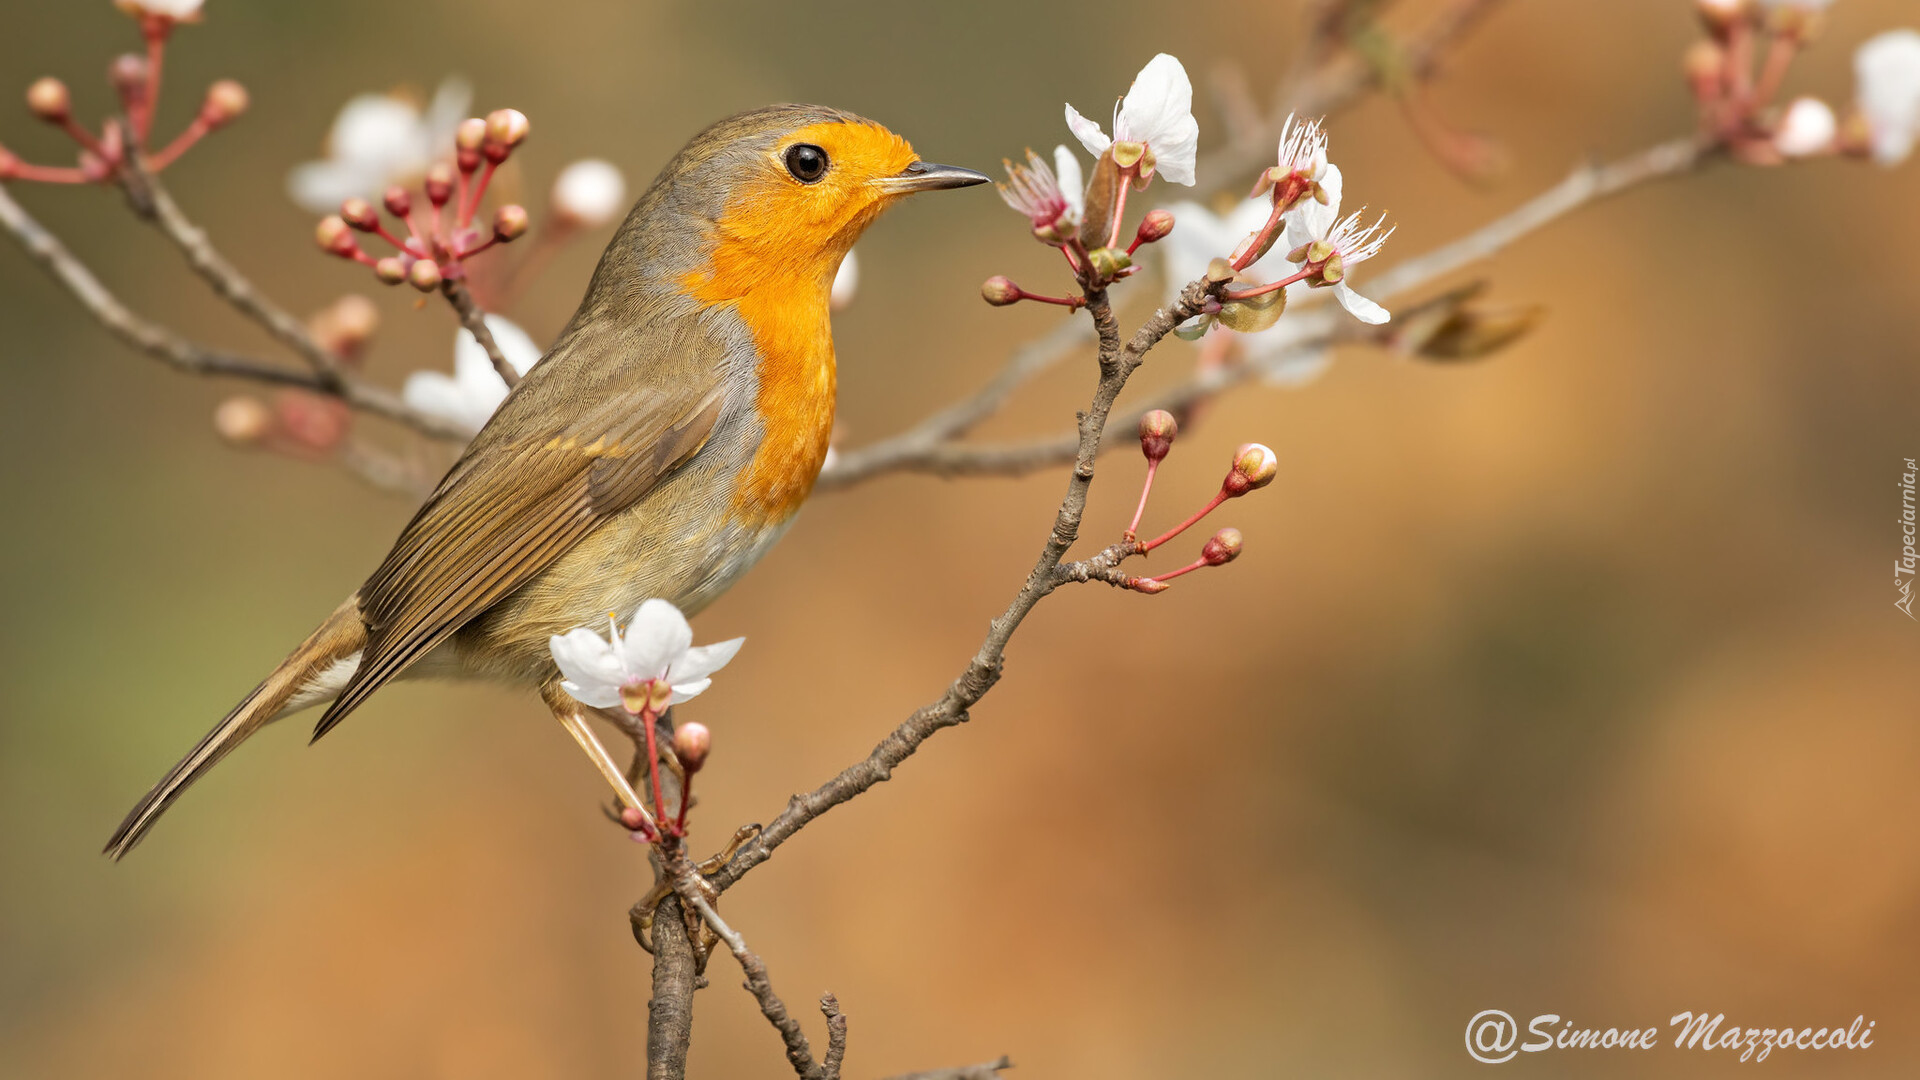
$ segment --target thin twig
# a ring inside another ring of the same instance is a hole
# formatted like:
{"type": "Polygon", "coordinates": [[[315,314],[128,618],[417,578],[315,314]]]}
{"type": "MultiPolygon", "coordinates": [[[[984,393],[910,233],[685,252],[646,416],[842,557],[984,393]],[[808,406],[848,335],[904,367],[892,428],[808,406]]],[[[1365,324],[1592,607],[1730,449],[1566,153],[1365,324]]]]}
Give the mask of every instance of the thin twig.
{"type": "MultiPolygon", "coordinates": [[[[1391,299],[1487,257],[1578,208],[1652,180],[1687,173],[1707,159],[1712,149],[1688,137],[1658,144],[1604,165],[1584,164],[1559,183],[1528,202],[1454,242],[1404,261],[1373,280],[1365,292],[1379,300],[1391,299]]],[[[843,487],[884,473],[909,472],[945,476],[1019,476],[1074,460],[1080,444],[1077,433],[1070,432],[1050,437],[1014,443],[978,444],[896,437],[848,453],[836,465],[832,487],[843,487]]],[[[1156,408],[1174,411],[1208,399],[1265,371],[1263,366],[1235,365],[1199,370],[1182,382],[1153,393],[1142,405],[1114,418],[1110,426],[1118,430],[1137,423],[1141,413],[1156,408]]],[[[1298,349],[1322,348],[1342,340],[1362,340],[1376,336],[1338,321],[1333,312],[1303,308],[1266,333],[1293,332],[1298,349]]]]}
{"type": "Polygon", "coordinates": [[[959,1067],[901,1074],[888,1080],[998,1080],[999,1071],[1014,1068],[1011,1059],[1004,1055],[994,1061],[959,1067]]]}
{"type": "Polygon", "coordinates": [[[441,291],[456,312],[462,325],[483,348],[494,369],[510,389],[520,381],[520,374],[504,355],[487,326],[484,312],[463,283],[455,278],[443,279],[441,291]]]}
{"type": "MultiPolygon", "coordinates": [[[[704,896],[700,895],[687,874],[682,874],[674,884],[682,902],[692,906],[728,947],[747,976],[746,989],[755,997],[764,1015],[781,1037],[789,1060],[800,1080],[822,1080],[827,1074],[813,1058],[809,1042],[797,1020],[793,1018],[773,988],[764,962],[747,947],[742,936],[727,925],[704,896]]],[[[823,1011],[831,999],[830,995],[823,1002],[823,1011]]],[[[844,1020],[841,1041],[844,1053],[844,1020]]],[[[830,1022],[837,1010],[829,1013],[830,1022]]]]}

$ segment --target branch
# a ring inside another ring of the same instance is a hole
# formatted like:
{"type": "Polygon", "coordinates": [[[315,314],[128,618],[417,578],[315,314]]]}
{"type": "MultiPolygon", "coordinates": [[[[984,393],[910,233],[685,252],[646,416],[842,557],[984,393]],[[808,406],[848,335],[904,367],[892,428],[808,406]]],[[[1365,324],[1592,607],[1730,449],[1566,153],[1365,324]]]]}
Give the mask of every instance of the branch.
{"type": "MultiPolygon", "coordinates": [[[[1709,159],[1713,149],[1690,138],[1671,139],[1605,165],[1583,164],[1557,185],[1514,210],[1450,244],[1402,262],[1374,280],[1367,293],[1380,301],[1396,297],[1497,252],[1574,210],[1652,180],[1687,173],[1709,159]]],[[[852,452],[836,463],[829,489],[843,487],[888,472],[910,472],[944,476],[1019,476],[1074,460],[1080,447],[1077,432],[1017,443],[967,444],[944,439],[909,438],[922,430],[918,429],[852,452]]],[[[1151,408],[1177,410],[1210,398],[1263,372],[1262,366],[1243,364],[1197,371],[1187,379],[1152,395],[1138,407],[1112,419],[1112,426],[1125,429],[1151,408]]],[[[1293,332],[1296,348],[1319,348],[1346,341],[1375,339],[1378,334],[1349,324],[1322,304],[1320,309],[1291,313],[1270,333],[1293,332]]]]}
{"type": "MultiPolygon", "coordinates": [[[[785,1046],[787,1057],[800,1080],[826,1080],[828,1074],[812,1057],[809,1041],[797,1021],[791,1015],[772,987],[764,962],[747,948],[742,936],[727,924],[700,893],[691,879],[691,868],[676,876],[675,888],[682,902],[692,906],[728,947],[747,976],[746,989],[756,998],[763,1014],[778,1032],[785,1046]]],[[[831,995],[823,999],[823,1011],[828,1011],[830,1025],[835,1018],[840,1020],[839,1049],[844,1054],[844,1022],[831,995]]]]}
{"type": "Polygon", "coordinates": [[[1102,289],[1087,291],[1088,309],[1098,333],[1100,378],[1088,410],[1080,414],[1073,468],[1053,526],[1032,571],[1002,614],[991,622],[989,632],[964,671],[940,698],[916,711],[876,746],[866,759],[852,765],[812,793],[792,797],[787,808],[709,879],[722,892],[773,855],[774,850],[811,821],[886,779],[934,733],[969,720],[969,711],[993,686],[1002,674],[1005,650],[1014,632],[1037,603],[1061,584],[1055,571],[1078,535],[1101,443],[1115,400],[1145,356],[1175,325],[1196,313],[1217,286],[1203,280],[1189,284],[1175,302],[1155,312],[1123,347],[1107,293],[1102,289]]]}
{"type": "Polygon", "coordinates": [[[355,408],[392,419],[433,437],[464,441],[468,434],[444,421],[410,408],[396,394],[361,381],[311,335],[304,323],[271,301],[213,247],[205,231],[192,223],[153,174],[132,154],[119,174],[134,214],[154,225],[181,250],[190,265],[223,299],[305,360],[315,373],[314,389],[336,396],[355,408]]]}
{"type": "Polygon", "coordinates": [[[1014,1067],[1010,1058],[1004,1055],[994,1061],[961,1067],[917,1072],[895,1076],[889,1080],[998,1080],[998,1072],[1014,1067]]]}
{"type": "Polygon", "coordinates": [[[442,281],[441,290],[456,312],[462,325],[483,348],[495,371],[503,380],[509,389],[517,385],[521,377],[518,371],[505,357],[486,324],[484,312],[463,283],[456,279],[449,278],[442,281]]]}

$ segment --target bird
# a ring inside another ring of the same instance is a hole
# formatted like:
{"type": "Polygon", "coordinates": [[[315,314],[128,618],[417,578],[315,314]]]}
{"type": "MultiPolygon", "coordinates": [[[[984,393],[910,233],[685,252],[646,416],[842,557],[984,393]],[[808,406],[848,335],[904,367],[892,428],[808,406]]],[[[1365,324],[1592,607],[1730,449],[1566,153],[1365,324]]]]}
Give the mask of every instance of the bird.
{"type": "Polygon", "coordinates": [[[921,161],[907,141],[879,123],[829,107],[786,103],[744,112],[711,125],[688,142],[638,200],[606,248],[576,312],[547,352],[512,390],[410,520],[374,572],[141,798],[110,838],[104,852],[117,860],[133,849],[188,786],[269,721],[323,704],[316,741],[391,680],[415,677],[486,679],[530,686],[593,757],[580,705],[565,694],[549,651],[549,638],[658,597],[693,615],[731,587],[788,529],[824,464],[835,411],[836,367],[829,317],[830,285],[845,254],[880,213],[909,194],[986,183],[982,172],[921,161]]]}

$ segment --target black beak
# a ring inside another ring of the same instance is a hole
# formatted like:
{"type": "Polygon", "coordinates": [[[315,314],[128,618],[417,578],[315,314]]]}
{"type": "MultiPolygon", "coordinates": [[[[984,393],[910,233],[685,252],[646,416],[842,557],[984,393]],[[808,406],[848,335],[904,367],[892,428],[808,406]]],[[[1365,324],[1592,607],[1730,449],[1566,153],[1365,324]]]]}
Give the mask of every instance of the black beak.
{"type": "Polygon", "coordinates": [[[874,182],[889,194],[901,194],[971,186],[989,182],[991,178],[983,173],[961,167],[916,161],[894,176],[881,178],[874,182]]]}

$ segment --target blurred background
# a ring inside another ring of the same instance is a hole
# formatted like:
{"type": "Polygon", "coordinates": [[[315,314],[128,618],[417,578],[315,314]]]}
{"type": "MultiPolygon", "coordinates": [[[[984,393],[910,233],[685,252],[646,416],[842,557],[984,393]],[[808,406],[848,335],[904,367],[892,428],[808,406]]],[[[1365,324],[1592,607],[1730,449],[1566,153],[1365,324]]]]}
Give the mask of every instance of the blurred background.
{"type": "MultiPolygon", "coordinates": [[[[851,1017],[853,1078],[1012,1056],[1020,1076],[1478,1076],[1461,1031],[1478,1010],[1560,1014],[1588,1027],[1660,1025],[1688,1008],[1754,1027],[1878,1021],[1870,1051],[1773,1056],[1775,1076],[1911,1076],[1920,1065],[1919,627],[1891,607],[1901,460],[1920,453],[1916,172],[1829,161],[1775,170],[1718,167],[1585,210],[1459,278],[1491,275],[1496,299],[1549,307],[1540,331],[1485,363],[1434,367],[1358,348],[1304,389],[1253,388],[1222,401],[1169,458],[1149,521],[1171,521],[1211,493],[1234,444],[1265,440],[1284,462],[1275,484],[1218,519],[1247,533],[1246,555],[1159,597],[1070,589],[1042,606],[1013,644],[1006,678],[965,727],[942,734],[888,784],[821,821],[724,901],[817,1039],[811,1000],[831,988],[851,1017]]],[[[643,852],[600,817],[601,784],[531,694],[479,687],[396,685],[311,749],[304,719],[268,730],[196,788],[124,866],[95,853],[130,804],[375,564],[411,507],[334,469],[224,447],[208,418],[229,387],[173,374],[111,340],[11,244],[0,244],[5,532],[0,553],[0,1075],[29,1077],[567,1077],[641,1072],[649,963],[628,936],[626,909],[649,882],[643,852]]],[[[169,173],[177,197],[241,266],[296,311],[367,291],[386,317],[367,364],[379,382],[451,363],[452,314],[318,253],[283,184],[352,94],[469,75],[480,111],[512,104],[534,120],[520,180],[536,194],[571,159],[609,157],[638,189],[690,134],[724,114],[778,99],[829,102],[888,122],[931,159],[980,166],[1064,140],[1062,100],[1096,117],[1157,48],[1206,75],[1235,64],[1264,101],[1300,42],[1295,6],[1083,5],[442,0],[273,4],[220,0],[170,51],[161,132],[181,126],[212,77],[242,79],[254,110],[169,173]]],[[[816,500],[765,563],[697,622],[702,640],[747,635],[743,656],[697,707],[715,735],[694,845],[705,850],[853,760],[953,677],[1031,564],[1063,485],[1058,471],[1016,481],[892,477],[816,500]]],[[[1693,114],[1677,64],[1696,27],[1679,0],[1510,5],[1461,51],[1431,99],[1453,121],[1502,140],[1515,164],[1496,185],[1469,187],[1423,152],[1396,107],[1376,98],[1330,124],[1351,201],[1390,210],[1399,230],[1374,270],[1453,238],[1556,181],[1584,155],[1611,157],[1689,130],[1693,114]]],[[[976,386],[1059,312],[982,306],[976,284],[999,272],[1040,288],[1058,267],[987,190],[911,201],[862,241],[862,294],[836,321],[844,441],[883,437],[976,386]]],[[[271,353],[109,191],[13,185],[129,302],[199,339],[271,353]]],[[[137,31],[106,3],[16,6],[0,50],[7,88],[59,73],[89,119],[110,103],[100,71],[137,31]]],[[[779,1045],[722,955],[697,1003],[694,1076],[785,1076],[779,1045]]],[[[1849,0],[1788,86],[1845,103],[1854,44],[1915,14],[1897,0],[1849,0]]],[[[1507,1066],[1544,1076],[1730,1076],[1732,1058],[1666,1049],[1642,1055],[1560,1053],[1507,1066]]],[[[1063,431],[1092,381],[1083,361],[1065,363],[984,431],[1002,437],[1063,431]]],[[[569,316],[608,229],[571,248],[510,313],[543,341],[569,316]]],[[[1137,495],[1138,457],[1108,458],[1083,546],[1118,535],[1137,495]]],[[[0,120],[0,141],[41,161],[67,148],[20,109],[0,120]]],[[[1140,379],[1145,388],[1191,370],[1195,346],[1169,341],[1140,379]]],[[[1202,149],[1222,130],[1201,94],[1202,149]]]]}

